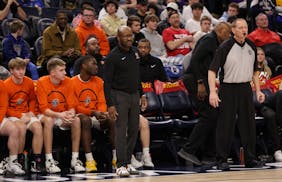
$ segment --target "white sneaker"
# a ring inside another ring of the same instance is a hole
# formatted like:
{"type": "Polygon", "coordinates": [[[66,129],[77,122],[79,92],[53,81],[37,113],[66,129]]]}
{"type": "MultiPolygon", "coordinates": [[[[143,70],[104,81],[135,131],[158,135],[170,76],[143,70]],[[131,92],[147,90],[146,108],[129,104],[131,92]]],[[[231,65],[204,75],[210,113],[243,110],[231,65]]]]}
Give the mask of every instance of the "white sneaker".
{"type": "Polygon", "coordinates": [[[61,169],[57,166],[58,164],[58,162],[53,159],[48,159],[50,160],[45,161],[46,171],[48,173],[57,173],[61,172],[61,169]]]}
{"type": "Polygon", "coordinates": [[[277,163],[278,162],[282,162],[282,151],[281,150],[277,150],[276,152],[275,150],[274,157],[277,163]]]}
{"type": "Polygon", "coordinates": [[[144,154],[142,157],[143,165],[146,167],[154,168],[154,164],[152,162],[151,155],[149,154],[144,154]]]}
{"type": "Polygon", "coordinates": [[[127,167],[127,171],[128,171],[130,175],[138,175],[139,173],[138,169],[137,171],[136,168],[134,168],[132,164],[128,164],[127,167]]]}
{"type": "Polygon", "coordinates": [[[120,167],[116,169],[116,174],[120,177],[126,177],[130,176],[130,174],[127,169],[123,166],[120,167]]]}
{"type": "Polygon", "coordinates": [[[71,171],[75,172],[76,173],[85,172],[85,168],[83,167],[83,163],[78,159],[72,159],[71,162],[71,171]]]}
{"type": "Polygon", "coordinates": [[[143,163],[137,160],[133,154],[131,160],[131,165],[135,168],[137,169],[142,167],[143,165],[143,163]]]}
{"type": "Polygon", "coordinates": [[[14,173],[12,174],[19,175],[24,175],[25,173],[25,172],[22,168],[21,164],[19,164],[17,160],[14,160],[10,165],[8,162],[7,169],[6,167],[7,172],[14,173]]]}
{"type": "Polygon", "coordinates": [[[0,163],[0,175],[3,175],[5,172],[7,168],[9,158],[7,157],[3,159],[0,163]]]}

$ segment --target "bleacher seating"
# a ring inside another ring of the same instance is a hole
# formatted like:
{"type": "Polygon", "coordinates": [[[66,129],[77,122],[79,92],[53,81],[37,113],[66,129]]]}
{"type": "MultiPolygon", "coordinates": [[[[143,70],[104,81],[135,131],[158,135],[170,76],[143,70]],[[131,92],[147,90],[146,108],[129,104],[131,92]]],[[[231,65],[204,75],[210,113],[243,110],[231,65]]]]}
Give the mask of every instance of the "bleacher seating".
{"type": "Polygon", "coordinates": [[[40,19],[37,23],[37,32],[39,36],[42,36],[45,29],[53,23],[54,23],[54,20],[50,18],[44,18],[40,19]]]}

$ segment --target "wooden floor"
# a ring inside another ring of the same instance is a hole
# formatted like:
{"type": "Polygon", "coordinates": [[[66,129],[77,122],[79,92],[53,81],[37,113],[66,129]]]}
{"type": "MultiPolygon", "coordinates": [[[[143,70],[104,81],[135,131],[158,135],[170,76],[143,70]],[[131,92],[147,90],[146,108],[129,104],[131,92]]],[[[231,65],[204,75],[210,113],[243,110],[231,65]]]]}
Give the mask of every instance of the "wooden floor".
{"type": "Polygon", "coordinates": [[[211,173],[207,173],[187,174],[183,175],[161,176],[147,177],[137,178],[133,178],[111,179],[105,181],[122,182],[176,182],[282,182],[282,167],[277,169],[256,170],[242,171],[223,172],[211,173]]]}

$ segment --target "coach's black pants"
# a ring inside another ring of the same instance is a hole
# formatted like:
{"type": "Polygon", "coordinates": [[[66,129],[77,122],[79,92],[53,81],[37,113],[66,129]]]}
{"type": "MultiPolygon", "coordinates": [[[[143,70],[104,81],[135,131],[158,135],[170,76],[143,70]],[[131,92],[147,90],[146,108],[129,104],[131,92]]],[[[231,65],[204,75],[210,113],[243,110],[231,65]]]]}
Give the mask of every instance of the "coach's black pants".
{"type": "Polygon", "coordinates": [[[117,168],[122,166],[126,167],[126,165],[131,163],[131,156],[133,152],[135,145],[138,133],[139,127],[139,113],[140,109],[139,102],[140,97],[138,92],[131,94],[122,91],[112,90],[112,94],[116,109],[117,109],[118,115],[115,126],[115,142],[117,154],[117,168]]]}

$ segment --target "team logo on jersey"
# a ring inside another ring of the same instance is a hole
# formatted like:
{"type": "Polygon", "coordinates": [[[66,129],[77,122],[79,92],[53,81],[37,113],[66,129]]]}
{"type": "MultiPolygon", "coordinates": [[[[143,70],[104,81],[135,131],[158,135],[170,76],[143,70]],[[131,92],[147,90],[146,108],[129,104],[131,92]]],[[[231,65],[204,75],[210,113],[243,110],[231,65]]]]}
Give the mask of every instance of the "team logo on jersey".
{"type": "Polygon", "coordinates": [[[57,107],[59,103],[59,100],[57,99],[53,99],[51,103],[52,105],[52,107],[57,107]]]}
{"type": "Polygon", "coordinates": [[[85,99],[85,106],[88,106],[90,104],[91,100],[91,99],[88,95],[85,99]]]}
{"type": "Polygon", "coordinates": [[[249,49],[248,51],[249,55],[252,55],[252,50],[249,49]]]}
{"type": "Polygon", "coordinates": [[[19,98],[16,103],[16,105],[20,105],[25,101],[21,98],[19,98]]]}

